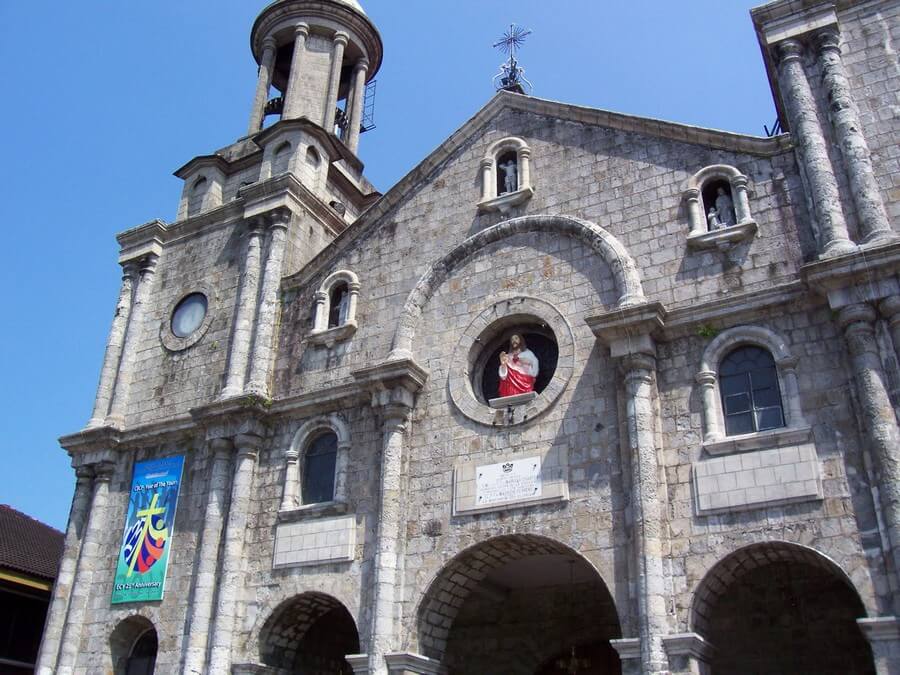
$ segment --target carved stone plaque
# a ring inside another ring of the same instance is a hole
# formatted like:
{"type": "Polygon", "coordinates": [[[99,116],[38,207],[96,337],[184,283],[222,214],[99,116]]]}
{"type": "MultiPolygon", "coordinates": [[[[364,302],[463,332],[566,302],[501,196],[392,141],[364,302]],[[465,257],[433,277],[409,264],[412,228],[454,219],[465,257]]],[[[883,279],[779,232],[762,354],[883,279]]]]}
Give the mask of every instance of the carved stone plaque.
{"type": "Polygon", "coordinates": [[[541,456],[535,456],[476,467],[476,507],[482,507],[492,504],[539,498],[542,494],[541,465],[541,456]]]}

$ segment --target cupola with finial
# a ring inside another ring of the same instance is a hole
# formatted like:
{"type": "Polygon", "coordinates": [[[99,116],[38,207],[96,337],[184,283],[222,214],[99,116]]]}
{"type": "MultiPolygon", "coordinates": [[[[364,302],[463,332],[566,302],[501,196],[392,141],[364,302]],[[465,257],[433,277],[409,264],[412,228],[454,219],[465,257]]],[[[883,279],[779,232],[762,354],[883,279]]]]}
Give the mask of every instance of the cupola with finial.
{"type": "Polygon", "coordinates": [[[360,133],[370,128],[365,119],[367,90],[381,64],[383,49],[379,33],[356,0],[279,0],[265,7],[255,21],[251,35],[251,49],[259,67],[257,84],[247,135],[254,135],[262,129],[266,115],[278,115],[281,120],[305,118],[332,134],[338,135],[352,153],[357,155],[360,133]],[[278,93],[270,98],[272,88],[278,93]]]}

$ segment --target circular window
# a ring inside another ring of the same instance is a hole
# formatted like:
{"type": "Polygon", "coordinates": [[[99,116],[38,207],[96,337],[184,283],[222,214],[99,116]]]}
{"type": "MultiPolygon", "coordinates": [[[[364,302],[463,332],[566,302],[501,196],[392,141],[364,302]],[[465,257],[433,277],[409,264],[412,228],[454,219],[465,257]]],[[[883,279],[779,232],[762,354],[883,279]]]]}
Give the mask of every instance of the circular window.
{"type": "Polygon", "coordinates": [[[188,337],[200,328],[207,313],[208,303],[206,296],[201,293],[192,293],[179,302],[172,313],[171,328],[174,335],[179,338],[184,338],[188,337]]]}
{"type": "Polygon", "coordinates": [[[159,325],[159,336],[164,347],[171,351],[178,351],[186,349],[197,343],[207,332],[215,312],[216,300],[213,290],[204,284],[200,284],[191,289],[189,293],[181,294],[170,304],[159,325]]]}
{"type": "Polygon", "coordinates": [[[465,416],[475,421],[492,426],[506,426],[528,422],[544,412],[556,401],[568,383],[574,370],[574,338],[569,324],[556,308],[544,301],[529,297],[517,296],[506,300],[497,301],[479,314],[464,332],[454,352],[448,385],[451,400],[465,416]],[[502,368],[501,355],[506,352],[507,368],[502,368]],[[510,370],[515,370],[526,377],[514,377],[510,370]],[[516,355],[520,361],[514,367],[511,361],[516,355]],[[519,336],[520,342],[512,337],[519,336]]]}

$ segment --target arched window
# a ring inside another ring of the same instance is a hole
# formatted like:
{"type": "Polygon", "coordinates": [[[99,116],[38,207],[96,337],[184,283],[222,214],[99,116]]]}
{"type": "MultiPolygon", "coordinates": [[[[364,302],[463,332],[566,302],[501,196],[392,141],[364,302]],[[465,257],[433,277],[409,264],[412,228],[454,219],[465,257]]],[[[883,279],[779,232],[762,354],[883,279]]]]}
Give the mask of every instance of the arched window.
{"type": "Polygon", "coordinates": [[[205,197],[209,186],[209,182],[205,177],[201,176],[192,185],[188,199],[188,217],[198,214],[202,211],[204,198],[205,197]]]}
{"type": "Polygon", "coordinates": [[[782,402],[774,359],[768,351],[756,346],[742,346],[732,351],[722,360],[719,370],[720,391],[727,436],[763,431],[785,426],[782,402]]]}
{"type": "Polygon", "coordinates": [[[327,502],[334,501],[335,472],[337,453],[337,435],[332,432],[325,432],[316,437],[305,450],[302,476],[301,497],[304,504],[327,502]]]}
{"type": "Polygon", "coordinates": [[[348,284],[344,282],[340,282],[332,287],[329,294],[329,311],[328,328],[335,328],[346,323],[349,306],[349,298],[350,294],[348,284]]]}
{"type": "Polygon", "coordinates": [[[707,346],[702,359],[700,371],[695,378],[700,386],[704,429],[704,447],[713,454],[719,453],[715,448],[727,437],[737,437],[785,428],[785,432],[796,432],[795,436],[808,435],[809,428],[802,413],[796,369],[797,360],[792,356],[785,340],[769,329],[758,326],[737,326],[720,332],[707,346]]]}
{"type": "Polygon", "coordinates": [[[127,660],[125,675],[153,675],[155,669],[155,665],[158,648],[158,640],[155,630],[147,630],[138,640],[133,647],[130,655],[127,660]]]}
{"type": "Polygon", "coordinates": [[[158,638],[157,633],[151,621],[144,616],[133,615],[119,622],[110,635],[109,642],[112,671],[115,675],[153,675],[158,649],[158,638]]]}
{"type": "Polygon", "coordinates": [[[505,213],[514,206],[521,204],[530,199],[534,192],[531,182],[530,157],[532,152],[523,139],[514,137],[509,137],[492,144],[483,158],[481,163],[482,181],[481,198],[478,204],[479,211],[498,211],[505,213]]]}
{"type": "Polygon", "coordinates": [[[346,501],[346,477],[350,444],[349,426],[339,414],[331,414],[314,418],[304,423],[295,434],[290,447],[285,454],[286,461],[285,480],[281,510],[287,511],[314,504],[346,501]]]}
{"type": "Polygon", "coordinates": [[[289,170],[289,166],[291,154],[291,145],[289,142],[285,142],[277,147],[273,156],[271,173],[273,177],[289,170]]]}
{"type": "Polygon", "coordinates": [[[315,344],[325,344],[330,346],[335,342],[352,336],[356,329],[356,311],[360,287],[357,275],[349,270],[341,270],[328,276],[316,292],[315,300],[314,325],[308,339],[315,344]]]}
{"type": "Polygon", "coordinates": [[[750,212],[748,179],[733,166],[723,165],[712,165],[702,169],[688,180],[683,196],[686,204],[690,228],[688,243],[693,248],[718,248],[727,247],[750,237],[758,230],[750,212]]]}
{"type": "Polygon", "coordinates": [[[306,156],[306,160],[307,164],[314,168],[318,167],[320,163],[320,156],[316,148],[311,145],[307,147],[306,156]]]}

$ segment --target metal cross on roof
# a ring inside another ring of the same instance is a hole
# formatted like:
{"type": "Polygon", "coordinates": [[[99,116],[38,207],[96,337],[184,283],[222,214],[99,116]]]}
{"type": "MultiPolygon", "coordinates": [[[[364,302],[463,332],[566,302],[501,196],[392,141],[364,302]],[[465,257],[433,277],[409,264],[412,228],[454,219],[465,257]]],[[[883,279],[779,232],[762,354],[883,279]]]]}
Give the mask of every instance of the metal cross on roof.
{"type": "Polygon", "coordinates": [[[503,35],[501,39],[493,44],[493,48],[498,48],[509,55],[509,60],[500,66],[500,71],[493,79],[497,90],[505,90],[523,94],[527,93],[525,86],[530,90],[534,87],[524,76],[524,69],[519,66],[515,56],[516,50],[524,44],[526,38],[533,32],[511,23],[509,28],[503,35]]]}

